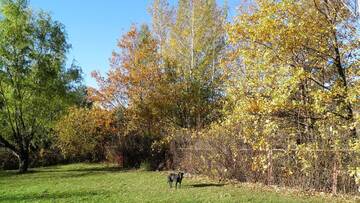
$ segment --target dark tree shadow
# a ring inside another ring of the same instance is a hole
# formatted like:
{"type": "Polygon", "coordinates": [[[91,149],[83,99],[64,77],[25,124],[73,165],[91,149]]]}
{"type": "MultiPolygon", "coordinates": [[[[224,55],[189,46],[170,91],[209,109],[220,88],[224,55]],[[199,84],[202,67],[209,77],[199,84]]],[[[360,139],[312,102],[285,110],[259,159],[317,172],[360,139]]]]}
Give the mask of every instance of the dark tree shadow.
{"type": "Polygon", "coordinates": [[[97,195],[103,195],[105,191],[87,191],[85,192],[65,192],[57,194],[51,194],[47,193],[37,194],[16,195],[4,195],[0,196],[0,202],[21,202],[26,201],[24,202],[33,201],[56,201],[60,199],[64,199],[77,197],[84,198],[90,198],[97,195]]]}
{"type": "Polygon", "coordinates": [[[7,170],[3,171],[0,171],[0,177],[6,177],[19,176],[29,174],[36,173],[39,171],[34,170],[30,170],[24,173],[17,172],[19,171],[17,170],[7,170]]]}
{"type": "Polygon", "coordinates": [[[20,175],[14,171],[0,171],[0,177],[10,177],[18,175],[20,175]]]}
{"type": "Polygon", "coordinates": [[[64,170],[54,171],[48,171],[51,172],[124,172],[128,171],[128,170],[117,167],[95,167],[93,168],[89,168],[73,169],[64,170]]]}
{"type": "Polygon", "coordinates": [[[201,183],[197,184],[193,184],[189,186],[192,187],[199,188],[206,187],[222,187],[226,184],[222,184],[208,183],[201,183]]]}
{"type": "Polygon", "coordinates": [[[71,169],[66,169],[50,168],[32,169],[25,173],[19,174],[16,170],[6,171],[0,171],[0,177],[21,177],[22,175],[31,174],[39,174],[30,178],[49,178],[47,177],[51,176],[54,178],[75,178],[77,177],[93,175],[101,173],[108,173],[121,172],[125,172],[129,170],[117,167],[108,167],[104,166],[106,167],[91,167],[87,168],[71,169]],[[60,174],[55,176],[50,175],[53,173],[54,174],[60,174]]]}

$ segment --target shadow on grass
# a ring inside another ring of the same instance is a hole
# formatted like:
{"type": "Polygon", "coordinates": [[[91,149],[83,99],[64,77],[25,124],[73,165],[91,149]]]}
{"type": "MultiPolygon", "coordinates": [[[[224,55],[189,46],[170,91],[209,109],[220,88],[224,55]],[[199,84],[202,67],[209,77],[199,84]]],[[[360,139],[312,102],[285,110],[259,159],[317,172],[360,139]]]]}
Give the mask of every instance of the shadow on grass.
{"type": "Polygon", "coordinates": [[[102,168],[97,167],[95,168],[86,168],[76,169],[72,169],[57,171],[49,171],[49,175],[50,174],[54,172],[56,173],[60,173],[62,174],[57,177],[61,178],[76,178],[81,177],[94,175],[107,173],[124,172],[128,171],[129,170],[119,168],[117,167],[100,167],[102,168]]]}
{"type": "Polygon", "coordinates": [[[0,171],[0,177],[5,177],[20,176],[24,175],[29,174],[37,173],[39,171],[31,170],[30,170],[25,173],[20,173],[16,170],[7,170],[3,171],[0,171]]]}
{"type": "Polygon", "coordinates": [[[60,199],[68,199],[80,198],[83,200],[89,199],[97,195],[107,195],[105,194],[109,192],[101,191],[88,191],[84,192],[65,192],[57,194],[41,193],[43,194],[35,194],[17,195],[7,194],[0,196],[0,202],[19,202],[38,201],[56,201],[60,199]]]}
{"type": "Polygon", "coordinates": [[[207,187],[222,187],[226,184],[222,184],[208,183],[201,183],[197,184],[193,184],[188,186],[198,188],[207,187]]]}
{"type": "Polygon", "coordinates": [[[117,167],[94,167],[92,168],[85,168],[75,169],[71,169],[56,171],[49,171],[52,172],[121,172],[119,171],[123,172],[128,170],[117,167]]]}
{"type": "Polygon", "coordinates": [[[31,175],[31,178],[46,178],[50,177],[65,178],[74,178],[84,176],[97,174],[102,173],[124,172],[128,171],[127,169],[123,169],[118,167],[109,167],[103,166],[105,167],[100,167],[76,168],[65,169],[57,168],[48,168],[36,169],[32,169],[25,173],[19,173],[15,170],[7,171],[0,171],[0,177],[20,177],[24,175],[34,174],[38,174],[40,176],[35,177],[31,175]],[[52,174],[60,174],[55,176],[51,175],[52,174]]]}
{"type": "Polygon", "coordinates": [[[13,177],[11,176],[20,175],[14,171],[0,171],[0,178],[7,177],[13,177]]]}

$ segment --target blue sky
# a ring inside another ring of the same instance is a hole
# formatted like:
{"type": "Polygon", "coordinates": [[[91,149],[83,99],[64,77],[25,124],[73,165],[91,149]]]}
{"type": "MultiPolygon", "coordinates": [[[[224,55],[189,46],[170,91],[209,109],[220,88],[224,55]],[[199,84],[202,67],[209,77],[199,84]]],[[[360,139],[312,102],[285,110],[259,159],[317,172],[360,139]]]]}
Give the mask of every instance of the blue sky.
{"type": "MultiPolygon", "coordinates": [[[[42,9],[50,13],[54,19],[62,22],[65,26],[68,36],[68,40],[72,47],[68,55],[68,65],[74,58],[82,68],[84,73],[84,81],[87,86],[96,86],[95,81],[91,78],[90,73],[94,70],[99,70],[103,73],[107,72],[109,65],[109,59],[113,50],[116,48],[116,43],[122,34],[126,32],[133,23],[139,24],[146,23],[150,23],[151,18],[147,12],[151,2],[150,0],[105,0],[101,1],[95,0],[30,0],[30,4],[34,10],[42,9]]],[[[229,15],[235,15],[235,9],[241,0],[228,0],[228,4],[231,9],[229,15]]],[[[224,0],[218,0],[219,4],[223,4],[224,0]]],[[[176,0],[171,0],[170,3],[176,3],[176,0]]]]}

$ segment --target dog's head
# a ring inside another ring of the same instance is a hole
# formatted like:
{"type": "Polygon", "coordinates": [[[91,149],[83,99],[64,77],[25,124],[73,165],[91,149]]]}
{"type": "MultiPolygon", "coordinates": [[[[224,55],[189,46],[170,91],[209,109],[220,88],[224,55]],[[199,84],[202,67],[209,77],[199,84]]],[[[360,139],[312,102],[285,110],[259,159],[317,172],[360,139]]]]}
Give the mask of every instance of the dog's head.
{"type": "Polygon", "coordinates": [[[179,177],[183,178],[184,176],[184,172],[179,172],[178,175],[179,177]]]}

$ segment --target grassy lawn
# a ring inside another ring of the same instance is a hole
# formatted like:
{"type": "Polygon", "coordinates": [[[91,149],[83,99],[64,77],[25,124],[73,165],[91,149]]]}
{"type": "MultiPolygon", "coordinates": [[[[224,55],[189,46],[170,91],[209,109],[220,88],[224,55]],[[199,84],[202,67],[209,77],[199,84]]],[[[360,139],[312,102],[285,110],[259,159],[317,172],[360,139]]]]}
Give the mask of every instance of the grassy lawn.
{"type": "Polygon", "coordinates": [[[166,173],[138,171],[133,170],[129,171],[121,171],[98,164],[74,164],[68,165],[36,169],[34,169],[31,173],[20,175],[13,171],[0,172],[0,202],[77,202],[81,201],[90,202],[196,202],[292,202],[341,202],[341,200],[322,197],[314,197],[291,194],[262,189],[256,189],[247,185],[236,185],[230,184],[224,185],[210,182],[203,179],[193,179],[185,178],[183,184],[182,188],[177,190],[168,188],[166,181],[166,173]]]}

